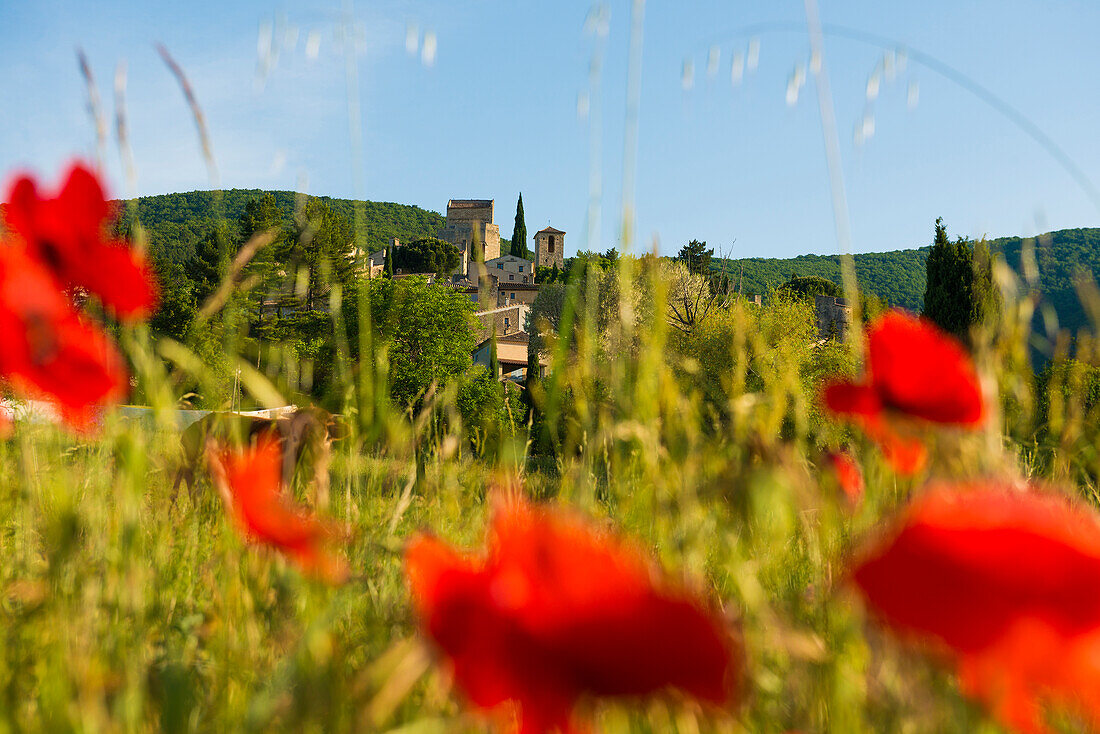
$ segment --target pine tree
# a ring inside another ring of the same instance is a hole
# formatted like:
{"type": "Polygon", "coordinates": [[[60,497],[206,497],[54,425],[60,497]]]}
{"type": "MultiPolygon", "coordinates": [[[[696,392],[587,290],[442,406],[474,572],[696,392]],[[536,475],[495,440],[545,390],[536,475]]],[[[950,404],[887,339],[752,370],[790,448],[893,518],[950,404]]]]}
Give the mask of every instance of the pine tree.
{"type": "Polygon", "coordinates": [[[529,260],[531,259],[527,248],[527,235],[525,226],[522,193],[520,193],[517,204],[514,227],[511,242],[510,254],[514,256],[529,260]]]}
{"type": "Polygon", "coordinates": [[[710,265],[714,252],[714,248],[707,248],[705,240],[701,242],[694,239],[682,247],[677,256],[679,260],[685,263],[691,272],[709,276],[710,272],[710,265]]]}

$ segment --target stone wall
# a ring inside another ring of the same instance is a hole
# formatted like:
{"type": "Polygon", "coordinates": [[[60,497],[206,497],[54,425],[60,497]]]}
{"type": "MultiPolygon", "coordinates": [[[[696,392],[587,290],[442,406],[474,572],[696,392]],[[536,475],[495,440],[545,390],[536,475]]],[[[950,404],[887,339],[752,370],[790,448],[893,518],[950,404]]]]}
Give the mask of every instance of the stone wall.
{"type": "Polygon", "coordinates": [[[498,337],[509,335],[524,330],[529,312],[529,306],[522,303],[512,305],[475,314],[481,324],[475,338],[480,342],[491,335],[494,325],[498,337]]]}
{"type": "Polygon", "coordinates": [[[852,314],[852,308],[844,298],[819,295],[815,297],[815,318],[819,339],[835,339],[843,342],[847,337],[847,333],[852,314]]]}

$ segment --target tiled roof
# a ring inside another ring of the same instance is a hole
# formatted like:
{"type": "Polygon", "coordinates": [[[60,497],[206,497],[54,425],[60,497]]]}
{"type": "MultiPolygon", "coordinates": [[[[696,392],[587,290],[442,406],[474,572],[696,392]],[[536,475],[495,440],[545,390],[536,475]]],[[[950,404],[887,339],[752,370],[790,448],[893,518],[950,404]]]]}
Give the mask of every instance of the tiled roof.
{"type": "Polygon", "coordinates": [[[557,229],[549,226],[536,233],[537,234],[544,234],[542,233],[551,234],[565,234],[566,232],[557,229]]]}

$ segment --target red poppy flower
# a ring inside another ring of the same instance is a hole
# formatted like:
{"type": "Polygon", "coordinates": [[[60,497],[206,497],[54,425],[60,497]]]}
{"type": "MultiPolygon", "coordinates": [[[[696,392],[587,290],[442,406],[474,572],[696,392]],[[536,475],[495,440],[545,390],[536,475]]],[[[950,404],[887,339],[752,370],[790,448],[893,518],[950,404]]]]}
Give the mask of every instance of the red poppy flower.
{"type": "Polygon", "coordinates": [[[919,441],[900,435],[891,424],[892,418],[909,417],[934,423],[976,427],[983,421],[984,411],[981,387],[972,361],[962,345],[928,321],[897,311],[890,311],[868,329],[867,378],[863,381],[836,380],[826,385],[823,394],[824,403],[834,413],[850,416],[882,444],[887,457],[899,472],[914,473],[924,464],[925,450],[919,441]]]}
{"type": "Polygon", "coordinates": [[[671,687],[719,706],[732,700],[737,684],[734,643],[720,617],[694,596],[658,578],[649,560],[635,548],[565,511],[534,507],[517,498],[496,501],[485,557],[461,555],[430,536],[416,536],[406,551],[406,572],[415,606],[425,630],[452,665],[456,681],[472,703],[483,710],[505,705],[518,706],[519,731],[532,734],[554,730],[571,731],[574,706],[583,696],[643,696],[671,687]]]}
{"type": "Polygon", "coordinates": [[[838,484],[846,499],[851,506],[858,505],[864,493],[864,479],[859,466],[847,451],[829,453],[829,458],[836,476],[838,484]]]}
{"type": "Polygon", "coordinates": [[[27,176],[20,177],[12,184],[7,197],[7,219],[12,231],[24,241],[31,255],[44,264],[64,287],[77,286],[97,295],[106,307],[123,319],[148,317],[156,305],[157,291],[152,271],[146,259],[123,241],[111,241],[105,238],[105,224],[111,212],[102,188],[94,173],[79,163],[70,169],[66,182],[56,197],[46,198],[39,194],[35,181],[27,176]]]}
{"type": "Polygon", "coordinates": [[[934,487],[914,501],[892,536],[872,546],[855,565],[852,578],[874,610],[892,627],[914,639],[928,642],[956,658],[962,689],[988,705],[999,720],[1024,732],[1042,732],[1041,701],[1077,707],[1100,727],[1100,525],[1095,516],[1058,497],[996,487],[934,487]]]}
{"type": "Polygon", "coordinates": [[[55,403],[63,420],[76,430],[87,430],[94,425],[99,404],[117,402],[124,394],[128,386],[128,376],[123,360],[105,335],[78,315],[64,296],[55,287],[51,276],[21,248],[0,244],[0,375],[18,392],[31,397],[42,396],[55,403]]]}
{"type": "Polygon", "coordinates": [[[281,493],[282,457],[280,440],[270,435],[265,435],[247,449],[236,451],[212,447],[207,453],[207,460],[214,482],[243,533],[256,541],[276,548],[284,553],[304,570],[332,583],[340,583],[347,579],[348,569],[345,560],[327,550],[326,545],[340,535],[333,524],[287,505],[281,493]]]}

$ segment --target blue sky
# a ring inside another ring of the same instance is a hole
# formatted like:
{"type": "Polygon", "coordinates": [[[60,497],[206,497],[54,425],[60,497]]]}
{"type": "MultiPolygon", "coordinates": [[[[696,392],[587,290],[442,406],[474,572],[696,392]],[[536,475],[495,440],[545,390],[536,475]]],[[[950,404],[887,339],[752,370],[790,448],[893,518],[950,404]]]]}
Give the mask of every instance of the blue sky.
{"type": "MultiPolygon", "coordinates": [[[[113,116],[115,68],[125,62],[127,112],[137,171],[136,190],[129,192],[113,142],[105,158],[114,195],[151,194],[211,187],[184,98],[153,48],[162,41],[186,69],[208,119],[222,187],[305,189],[311,193],[411,203],[442,212],[448,198],[495,198],[502,235],[510,236],[516,196],[523,191],[529,233],[550,223],[567,232],[567,249],[623,247],[620,237],[630,1],[607,2],[606,39],[584,28],[593,4],[495,0],[356,3],[348,26],[342,0],[319,2],[23,2],[0,0],[0,172],[26,167],[51,180],[73,155],[95,155],[94,134],[73,49],[85,48],[108,114],[113,116]],[[353,166],[345,57],[339,28],[355,38],[363,155],[358,178],[353,166]],[[601,145],[595,162],[602,184],[598,241],[586,242],[594,123],[601,145]],[[270,36],[280,52],[266,75],[258,74],[259,50],[270,36]],[[596,48],[604,48],[599,95],[589,89],[591,59],[596,48]],[[424,63],[427,38],[436,39],[433,63],[424,63]]],[[[790,80],[810,61],[808,36],[770,23],[805,23],[802,2],[751,3],[717,0],[675,3],[650,0],[645,7],[633,247],[671,254],[694,237],[731,256],[786,256],[837,251],[818,105],[812,76],[789,101],[790,80]],[[732,60],[749,56],[758,47],[758,64],[733,85],[732,60]]],[[[970,93],[908,57],[885,71],[887,49],[827,34],[824,61],[832,84],[855,251],[880,251],[928,244],[936,216],[943,216],[952,234],[997,236],[1100,225],[1099,209],[1058,161],[1018,127],[970,93]],[[873,135],[859,143],[854,136],[866,117],[873,120],[873,135]],[[880,82],[874,100],[867,93],[877,72],[880,82]]],[[[1100,6],[1095,3],[1002,1],[895,3],[820,0],[822,21],[890,38],[946,63],[1020,111],[1094,181],[1100,182],[1100,105],[1095,48],[1100,6]]]]}

